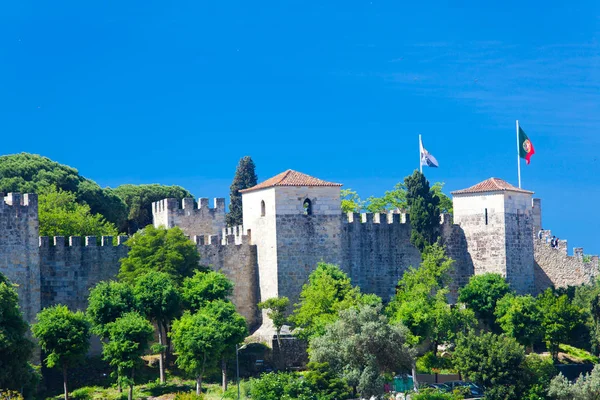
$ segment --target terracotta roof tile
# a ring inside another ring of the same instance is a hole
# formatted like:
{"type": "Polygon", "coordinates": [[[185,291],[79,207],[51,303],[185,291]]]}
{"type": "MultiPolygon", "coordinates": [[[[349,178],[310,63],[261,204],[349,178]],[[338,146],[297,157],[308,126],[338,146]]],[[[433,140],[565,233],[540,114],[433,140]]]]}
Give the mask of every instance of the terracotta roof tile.
{"type": "Polygon", "coordinates": [[[241,193],[277,186],[342,186],[342,184],[329,182],[292,170],[287,170],[250,188],[240,190],[241,193]]]}
{"type": "Polygon", "coordinates": [[[521,193],[533,194],[534,192],[529,191],[518,188],[501,179],[491,177],[493,178],[488,179],[469,188],[455,191],[451,192],[452,195],[461,194],[483,193],[485,192],[508,191],[516,192],[521,193]]]}

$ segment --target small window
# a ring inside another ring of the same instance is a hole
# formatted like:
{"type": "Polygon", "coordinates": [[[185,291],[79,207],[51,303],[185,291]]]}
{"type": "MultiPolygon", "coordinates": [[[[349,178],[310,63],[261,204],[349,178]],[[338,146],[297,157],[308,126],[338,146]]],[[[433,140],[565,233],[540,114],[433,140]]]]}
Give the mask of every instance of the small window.
{"type": "Polygon", "coordinates": [[[264,217],[266,213],[266,208],[264,200],[262,201],[261,202],[261,217],[264,217]]]}
{"type": "Polygon", "coordinates": [[[303,204],[304,214],[305,215],[312,215],[312,205],[311,200],[307,198],[307,200],[306,198],[303,204]]]}
{"type": "Polygon", "coordinates": [[[488,225],[488,210],[489,209],[485,208],[485,225],[488,225]]]}

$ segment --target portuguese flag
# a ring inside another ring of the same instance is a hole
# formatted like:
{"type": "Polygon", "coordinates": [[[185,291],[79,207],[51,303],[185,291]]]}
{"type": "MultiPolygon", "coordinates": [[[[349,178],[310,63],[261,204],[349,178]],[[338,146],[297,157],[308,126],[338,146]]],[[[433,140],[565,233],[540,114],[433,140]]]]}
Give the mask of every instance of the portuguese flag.
{"type": "Polygon", "coordinates": [[[519,125],[518,131],[519,149],[519,153],[520,157],[526,159],[526,164],[530,164],[530,158],[535,152],[533,145],[524,131],[523,131],[519,125]]]}

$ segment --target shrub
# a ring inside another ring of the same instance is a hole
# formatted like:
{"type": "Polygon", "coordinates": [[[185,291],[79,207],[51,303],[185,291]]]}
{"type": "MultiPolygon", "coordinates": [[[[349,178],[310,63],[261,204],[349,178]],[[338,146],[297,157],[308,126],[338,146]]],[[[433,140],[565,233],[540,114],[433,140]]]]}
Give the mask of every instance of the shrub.
{"type": "Polygon", "coordinates": [[[85,387],[74,390],[71,394],[69,399],[76,400],[92,400],[95,389],[94,387],[85,387]]]}
{"type": "Polygon", "coordinates": [[[184,393],[180,392],[175,394],[174,400],[202,400],[204,399],[204,395],[197,395],[196,393],[192,392],[186,392],[184,393]]]}
{"type": "Polygon", "coordinates": [[[424,354],[424,355],[417,359],[416,365],[419,372],[428,374],[438,372],[442,370],[452,370],[453,368],[451,359],[442,357],[435,356],[433,352],[431,351],[424,354]]]}
{"type": "Polygon", "coordinates": [[[411,400],[457,400],[464,399],[464,397],[460,395],[452,393],[445,393],[438,391],[434,389],[424,389],[418,393],[411,396],[411,400]]]}
{"type": "Polygon", "coordinates": [[[257,400],[289,400],[293,399],[304,400],[317,400],[317,398],[310,389],[307,383],[296,374],[292,373],[269,373],[261,375],[259,379],[251,379],[250,388],[250,394],[252,399],[257,400]]]}

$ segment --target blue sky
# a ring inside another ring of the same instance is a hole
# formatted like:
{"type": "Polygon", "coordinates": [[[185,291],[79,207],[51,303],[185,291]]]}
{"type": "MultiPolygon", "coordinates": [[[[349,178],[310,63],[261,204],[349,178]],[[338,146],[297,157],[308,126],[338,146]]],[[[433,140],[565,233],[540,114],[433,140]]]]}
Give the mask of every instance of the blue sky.
{"type": "Polygon", "coordinates": [[[381,194],[418,167],[418,133],[422,134],[426,148],[440,161],[440,169],[425,169],[429,181],[444,181],[448,190],[462,189],[495,175],[517,184],[515,122],[517,118],[537,149],[530,166],[523,165],[523,186],[543,199],[544,227],[589,253],[600,253],[600,159],[600,2],[588,0],[566,5],[538,1],[522,2],[434,2],[372,1],[317,2],[285,1],[240,2],[168,1],[88,2],[13,1],[0,4],[0,153],[33,152],[78,168],[82,174],[105,186],[133,183],[179,184],[201,197],[226,196],[238,158],[251,154],[261,180],[291,168],[353,188],[364,197],[381,194]]]}

